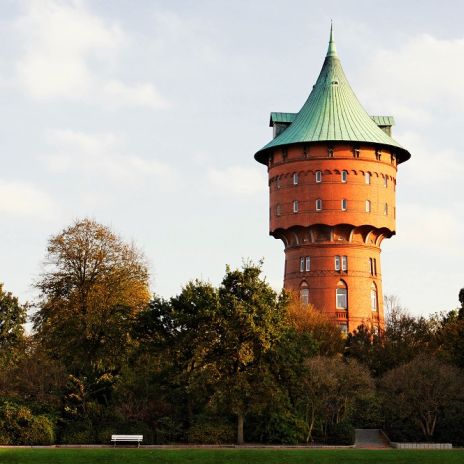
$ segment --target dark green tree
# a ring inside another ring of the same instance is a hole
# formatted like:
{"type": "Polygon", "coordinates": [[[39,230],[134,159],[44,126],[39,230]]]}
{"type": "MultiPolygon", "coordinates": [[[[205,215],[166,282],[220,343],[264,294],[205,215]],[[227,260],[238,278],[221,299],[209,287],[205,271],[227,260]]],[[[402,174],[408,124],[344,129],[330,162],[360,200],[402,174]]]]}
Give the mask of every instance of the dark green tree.
{"type": "Polygon", "coordinates": [[[3,358],[10,358],[14,353],[14,348],[17,348],[24,340],[24,329],[23,325],[25,324],[27,315],[27,305],[21,305],[16,297],[9,292],[5,292],[3,289],[3,284],[0,283],[0,356],[3,358]]]}
{"type": "Polygon", "coordinates": [[[219,289],[219,312],[215,326],[216,336],[213,351],[214,362],[218,375],[217,391],[214,398],[227,410],[237,417],[237,443],[244,443],[244,422],[248,413],[259,411],[272,401],[274,392],[279,386],[266,359],[266,355],[282,338],[288,326],[287,315],[288,296],[284,293],[277,294],[261,276],[261,266],[247,263],[240,269],[233,270],[227,267],[225,276],[219,289]]]}

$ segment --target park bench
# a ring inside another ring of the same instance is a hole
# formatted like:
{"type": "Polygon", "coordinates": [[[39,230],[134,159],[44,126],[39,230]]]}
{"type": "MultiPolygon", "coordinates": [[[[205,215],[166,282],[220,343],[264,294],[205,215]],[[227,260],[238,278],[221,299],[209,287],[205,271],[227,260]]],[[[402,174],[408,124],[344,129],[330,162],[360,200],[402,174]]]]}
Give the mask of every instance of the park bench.
{"type": "Polygon", "coordinates": [[[115,448],[117,442],[137,442],[137,447],[139,447],[141,442],[143,441],[143,435],[117,435],[113,434],[111,437],[111,442],[113,442],[115,448]]]}

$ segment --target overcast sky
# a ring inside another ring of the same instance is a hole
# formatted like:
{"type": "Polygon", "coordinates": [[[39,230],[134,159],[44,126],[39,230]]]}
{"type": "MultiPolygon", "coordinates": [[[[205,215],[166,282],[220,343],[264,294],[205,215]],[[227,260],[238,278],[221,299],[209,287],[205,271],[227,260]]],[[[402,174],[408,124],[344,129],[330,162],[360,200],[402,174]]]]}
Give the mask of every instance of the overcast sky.
{"type": "Polygon", "coordinates": [[[282,286],[284,260],[282,243],[268,236],[268,198],[266,168],[254,161],[253,154],[270,140],[269,111],[297,112],[307,98],[320,70],[326,52],[331,17],[334,21],[337,49],[351,86],[369,113],[395,116],[394,137],[413,154],[411,160],[399,166],[397,194],[397,235],[381,244],[384,294],[396,294],[415,315],[456,308],[459,289],[464,286],[464,111],[464,59],[463,4],[459,1],[370,1],[177,0],[0,1],[0,158],[0,281],[24,302],[36,296],[31,284],[38,275],[48,239],[76,219],[88,216],[110,226],[127,240],[133,240],[147,255],[152,273],[152,291],[166,297],[176,294],[189,279],[200,277],[218,285],[227,263],[237,267],[244,258],[265,259],[264,270],[269,281],[276,289],[282,286]]]}

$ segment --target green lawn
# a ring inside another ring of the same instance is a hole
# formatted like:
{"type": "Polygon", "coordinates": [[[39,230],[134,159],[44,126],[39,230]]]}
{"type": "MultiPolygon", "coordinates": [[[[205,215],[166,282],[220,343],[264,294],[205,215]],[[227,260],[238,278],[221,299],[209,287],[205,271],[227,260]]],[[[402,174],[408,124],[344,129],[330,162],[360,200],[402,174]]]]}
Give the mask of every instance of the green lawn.
{"type": "Polygon", "coordinates": [[[166,450],[140,449],[0,449],[0,464],[140,464],[178,464],[182,463],[195,464],[280,464],[360,464],[364,463],[427,464],[431,463],[449,464],[464,463],[464,450],[388,450],[377,451],[365,450],[283,450],[269,449],[261,450],[239,449],[188,449],[166,450]]]}

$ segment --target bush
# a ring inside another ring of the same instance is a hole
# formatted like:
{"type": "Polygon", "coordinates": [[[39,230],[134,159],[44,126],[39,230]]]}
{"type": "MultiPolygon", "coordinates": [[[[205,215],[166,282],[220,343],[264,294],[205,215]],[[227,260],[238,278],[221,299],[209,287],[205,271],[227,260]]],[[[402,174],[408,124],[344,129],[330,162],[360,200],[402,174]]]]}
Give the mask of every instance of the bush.
{"type": "Polygon", "coordinates": [[[23,430],[20,435],[20,443],[26,445],[52,445],[55,441],[55,436],[54,425],[50,419],[45,416],[34,416],[31,420],[28,427],[23,430]]]}
{"type": "Polygon", "coordinates": [[[230,422],[215,418],[203,418],[191,426],[188,432],[188,439],[189,443],[208,444],[221,444],[234,443],[235,439],[235,428],[230,422]]]}
{"type": "Polygon", "coordinates": [[[0,407],[0,440],[2,444],[25,445],[49,445],[54,443],[55,439],[54,421],[43,415],[33,415],[30,409],[22,405],[5,401],[0,407]]]}
{"type": "Polygon", "coordinates": [[[185,441],[185,431],[181,423],[170,417],[166,416],[167,417],[162,417],[156,422],[155,431],[155,443],[158,444],[170,443],[182,441],[185,441]]]}
{"type": "Polygon", "coordinates": [[[67,422],[63,427],[60,432],[60,442],[64,444],[91,444],[95,443],[95,434],[91,423],[86,421],[84,422],[67,422]]]}
{"type": "Polygon", "coordinates": [[[307,424],[302,420],[297,417],[288,410],[282,411],[274,411],[263,414],[249,421],[247,428],[249,431],[248,435],[252,440],[265,443],[286,444],[296,444],[304,442],[307,434],[307,424]]]}
{"type": "Polygon", "coordinates": [[[346,422],[341,422],[330,426],[327,432],[327,438],[326,443],[336,445],[350,445],[354,444],[355,438],[355,431],[353,427],[350,423],[346,422]]]}

